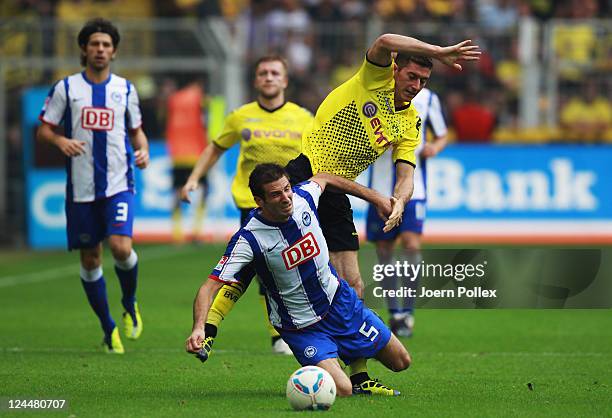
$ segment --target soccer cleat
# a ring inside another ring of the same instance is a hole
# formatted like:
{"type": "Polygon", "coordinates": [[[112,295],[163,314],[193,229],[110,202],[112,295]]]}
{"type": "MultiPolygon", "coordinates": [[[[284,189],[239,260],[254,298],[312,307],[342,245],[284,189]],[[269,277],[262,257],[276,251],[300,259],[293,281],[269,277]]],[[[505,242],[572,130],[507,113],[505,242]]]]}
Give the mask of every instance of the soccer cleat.
{"type": "Polygon", "coordinates": [[[293,355],[293,353],[291,349],[288,345],[282,338],[278,338],[272,345],[272,349],[273,353],[278,354],[289,355],[293,355]]]}
{"type": "Polygon", "coordinates": [[[123,312],[123,316],[124,332],[127,338],[135,340],[139,338],[142,332],[143,328],[143,324],[142,320],[137,303],[134,303],[135,318],[133,318],[131,314],[127,312],[123,312]]]}
{"type": "Polygon", "coordinates": [[[110,336],[105,336],[103,340],[103,346],[107,354],[124,354],[124,348],[121,341],[118,329],[119,328],[115,327],[112,332],[110,336]]]}
{"type": "Polygon", "coordinates": [[[398,337],[403,337],[408,338],[413,335],[414,321],[414,316],[408,313],[403,314],[394,314],[390,320],[389,324],[392,332],[394,334],[398,337]]]}
{"type": "Polygon", "coordinates": [[[369,379],[359,384],[353,385],[353,394],[373,395],[392,396],[398,396],[402,394],[398,391],[390,388],[382,384],[376,379],[369,379]]]}
{"type": "Polygon", "coordinates": [[[212,351],[212,347],[214,342],[214,337],[209,336],[205,338],[201,346],[202,348],[195,354],[198,359],[203,363],[204,362],[210,357],[212,351]]]}

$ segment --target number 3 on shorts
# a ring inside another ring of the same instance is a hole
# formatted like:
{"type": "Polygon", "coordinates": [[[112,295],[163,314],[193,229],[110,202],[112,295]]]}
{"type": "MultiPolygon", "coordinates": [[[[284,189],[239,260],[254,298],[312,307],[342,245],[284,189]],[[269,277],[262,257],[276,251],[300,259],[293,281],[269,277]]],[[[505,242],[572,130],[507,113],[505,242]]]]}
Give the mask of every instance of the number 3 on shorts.
{"type": "Polygon", "coordinates": [[[115,218],[117,222],[126,222],[128,219],[128,203],[124,202],[119,202],[117,205],[117,213],[116,218],[115,218]]]}
{"type": "Polygon", "coordinates": [[[360,328],[359,332],[367,338],[370,338],[370,341],[374,341],[377,336],[379,335],[379,331],[373,326],[370,326],[368,330],[366,332],[366,323],[364,320],[364,322],[360,328]]]}

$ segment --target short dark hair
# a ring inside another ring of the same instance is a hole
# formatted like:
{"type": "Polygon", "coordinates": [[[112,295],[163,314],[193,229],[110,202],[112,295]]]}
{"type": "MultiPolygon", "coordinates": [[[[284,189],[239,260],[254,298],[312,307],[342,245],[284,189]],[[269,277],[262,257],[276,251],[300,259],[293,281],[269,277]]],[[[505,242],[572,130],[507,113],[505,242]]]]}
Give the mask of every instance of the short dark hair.
{"type": "Polygon", "coordinates": [[[400,69],[406,66],[410,61],[418,65],[429,69],[433,69],[433,62],[431,58],[425,56],[415,55],[408,55],[399,53],[395,58],[395,62],[400,69]]]}
{"type": "Polygon", "coordinates": [[[283,167],[277,164],[271,163],[264,163],[256,166],[249,177],[249,187],[253,196],[265,199],[265,193],[262,187],[266,184],[271,183],[283,177],[283,176],[289,178],[289,176],[283,167]]]}
{"type": "Polygon", "coordinates": [[[269,55],[265,55],[259,58],[255,63],[253,69],[254,67],[254,72],[256,72],[260,64],[266,62],[280,62],[282,65],[285,71],[286,76],[288,76],[288,64],[285,58],[279,55],[275,54],[271,54],[269,55]]]}
{"type": "MultiPolygon", "coordinates": [[[[77,38],[77,41],[80,48],[85,48],[89,41],[91,35],[98,32],[108,34],[111,38],[113,43],[113,47],[116,51],[120,41],[120,37],[118,29],[108,20],[101,18],[95,18],[87,22],[80,31],[77,38]]],[[[86,64],[85,57],[81,55],[81,65],[83,66],[86,64]]]]}

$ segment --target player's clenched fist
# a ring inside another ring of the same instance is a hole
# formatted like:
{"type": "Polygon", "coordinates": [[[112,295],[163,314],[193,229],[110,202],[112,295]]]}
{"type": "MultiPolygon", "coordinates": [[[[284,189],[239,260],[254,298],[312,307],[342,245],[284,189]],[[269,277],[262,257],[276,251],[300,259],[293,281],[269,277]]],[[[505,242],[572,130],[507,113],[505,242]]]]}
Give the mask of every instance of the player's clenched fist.
{"type": "Polygon", "coordinates": [[[198,187],[198,181],[196,181],[189,179],[186,183],[182,188],[180,192],[180,197],[183,202],[191,203],[190,196],[189,198],[189,193],[197,189],[198,187]]]}
{"type": "Polygon", "coordinates": [[[63,154],[69,157],[73,157],[81,155],[85,153],[85,149],[86,143],[83,141],[75,140],[71,140],[67,138],[63,137],[56,143],[58,147],[62,152],[63,154]]]}
{"type": "Polygon", "coordinates": [[[205,334],[203,330],[194,330],[191,334],[186,341],[186,351],[192,353],[196,353],[202,348],[202,344],[205,338],[205,334]]]}

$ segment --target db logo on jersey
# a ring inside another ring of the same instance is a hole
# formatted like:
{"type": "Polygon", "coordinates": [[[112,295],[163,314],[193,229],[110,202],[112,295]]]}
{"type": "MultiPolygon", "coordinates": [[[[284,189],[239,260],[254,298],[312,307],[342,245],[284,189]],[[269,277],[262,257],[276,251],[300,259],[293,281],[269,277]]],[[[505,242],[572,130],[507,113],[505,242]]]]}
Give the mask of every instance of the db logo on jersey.
{"type": "Polygon", "coordinates": [[[87,129],[108,131],[113,129],[114,121],[114,113],[112,109],[104,108],[84,107],[82,110],[82,128],[87,129]]]}
{"type": "Polygon", "coordinates": [[[281,253],[287,270],[291,270],[297,266],[304,263],[320,254],[320,249],[312,233],[310,232],[296,242],[290,247],[286,249],[281,253]]]}

